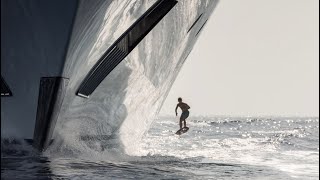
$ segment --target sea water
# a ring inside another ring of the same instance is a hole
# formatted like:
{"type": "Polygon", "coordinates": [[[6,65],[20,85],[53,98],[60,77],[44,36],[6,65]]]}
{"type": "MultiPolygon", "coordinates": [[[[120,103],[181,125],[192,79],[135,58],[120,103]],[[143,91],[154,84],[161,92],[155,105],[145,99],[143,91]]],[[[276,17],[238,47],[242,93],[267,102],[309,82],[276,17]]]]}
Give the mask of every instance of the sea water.
{"type": "Polygon", "coordinates": [[[150,130],[141,139],[131,143],[139,143],[139,147],[135,151],[124,154],[110,153],[108,149],[91,154],[72,156],[67,152],[53,152],[40,154],[36,152],[28,145],[22,142],[8,139],[2,140],[1,149],[1,179],[319,179],[319,118],[259,117],[191,117],[187,120],[188,132],[180,136],[174,134],[179,128],[177,117],[165,116],[155,120],[150,130]]]}

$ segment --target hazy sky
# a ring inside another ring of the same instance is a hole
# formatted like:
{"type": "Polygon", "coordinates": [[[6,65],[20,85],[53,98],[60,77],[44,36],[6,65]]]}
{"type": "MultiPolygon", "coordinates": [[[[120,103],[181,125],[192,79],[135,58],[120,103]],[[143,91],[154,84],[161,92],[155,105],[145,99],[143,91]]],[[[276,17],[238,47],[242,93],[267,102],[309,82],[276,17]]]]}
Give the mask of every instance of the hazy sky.
{"type": "Polygon", "coordinates": [[[208,22],[192,52],[183,67],[162,109],[162,114],[173,114],[177,101],[177,97],[181,96],[191,107],[191,113],[199,115],[270,115],[319,116],[319,0],[221,0],[208,22]]]}

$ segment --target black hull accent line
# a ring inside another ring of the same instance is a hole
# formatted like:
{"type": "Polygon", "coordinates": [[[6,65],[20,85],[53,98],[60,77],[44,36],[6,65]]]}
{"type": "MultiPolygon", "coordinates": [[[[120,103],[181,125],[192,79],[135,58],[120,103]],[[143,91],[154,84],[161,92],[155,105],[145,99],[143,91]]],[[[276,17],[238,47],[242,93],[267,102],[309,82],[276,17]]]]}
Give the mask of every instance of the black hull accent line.
{"type": "Polygon", "coordinates": [[[40,87],[39,91],[38,104],[36,120],[33,139],[33,146],[40,151],[44,151],[50,144],[52,134],[59,114],[63,99],[65,95],[66,89],[68,85],[69,79],[61,77],[42,77],[40,83],[40,87]]]}
{"type": "Polygon", "coordinates": [[[2,77],[1,75],[1,97],[4,96],[4,97],[8,96],[12,96],[12,92],[10,90],[8,86],[2,77]]]}
{"type": "Polygon", "coordinates": [[[142,40],[162,19],[179,1],[173,0],[159,0],[150,8],[123,34],[121,36],[102,56],[94,66],[80,86],[77,92],[77,96],[88,98],[99,85],[112,70],[139,44],[142,40]]]}
{"type": "Polygon", "coordinates": [[[206,24],[208,20],[206,20],[199,30],[196,34],[195,36],[199,36],[198,35],[206,24]]]}
{"type": "Polygon", "coordinates": [[[187,32],[188,34],[191,30],[197,23],[201,18],[203,14],[201,14],[192,25],[187,32]]]}

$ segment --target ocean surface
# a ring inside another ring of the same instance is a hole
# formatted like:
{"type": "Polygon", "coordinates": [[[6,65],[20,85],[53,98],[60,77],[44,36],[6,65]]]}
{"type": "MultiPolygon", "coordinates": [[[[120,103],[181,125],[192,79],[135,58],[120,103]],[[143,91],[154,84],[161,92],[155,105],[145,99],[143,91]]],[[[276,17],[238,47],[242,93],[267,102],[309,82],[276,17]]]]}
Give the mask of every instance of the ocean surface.
{"type": "Polygon", "coordinates": [[[121,153],[114,149],[105,148],[90,154],[84,153],[76,156],[71,153],[51,150],[41,155],[36,152],[27,144],[18,140],[6,139],[1,141],[1,179],[134,179],[286,179],[319,179],[319,118],[296,118],[274,117],[266,118],[240,117],[190,117],[186,124],[190,128],[188,132],[180,136],[174,134],[178,129],[178,117],[168,117],[157,118],[150,129],[141,140],[131,143],[139,143],[138,148],[133,152],[121,153]]]}

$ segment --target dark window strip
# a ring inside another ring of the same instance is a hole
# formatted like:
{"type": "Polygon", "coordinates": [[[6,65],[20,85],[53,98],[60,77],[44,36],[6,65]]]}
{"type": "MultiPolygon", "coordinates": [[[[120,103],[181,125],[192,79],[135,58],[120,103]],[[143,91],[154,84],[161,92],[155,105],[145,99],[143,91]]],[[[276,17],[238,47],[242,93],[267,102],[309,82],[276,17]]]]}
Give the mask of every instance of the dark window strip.
{"type": "Polygon", "coordinates": [[[179,1],[173,0],[159,0],[150,8],[131,26],[118,39],[102,56],[94,66],[88,74],[80,86],[77,92],[77,95],[83,97],[89,97],[93,92],[111,71],[138,45],[142,40],[161,20],[179,1]]]}

